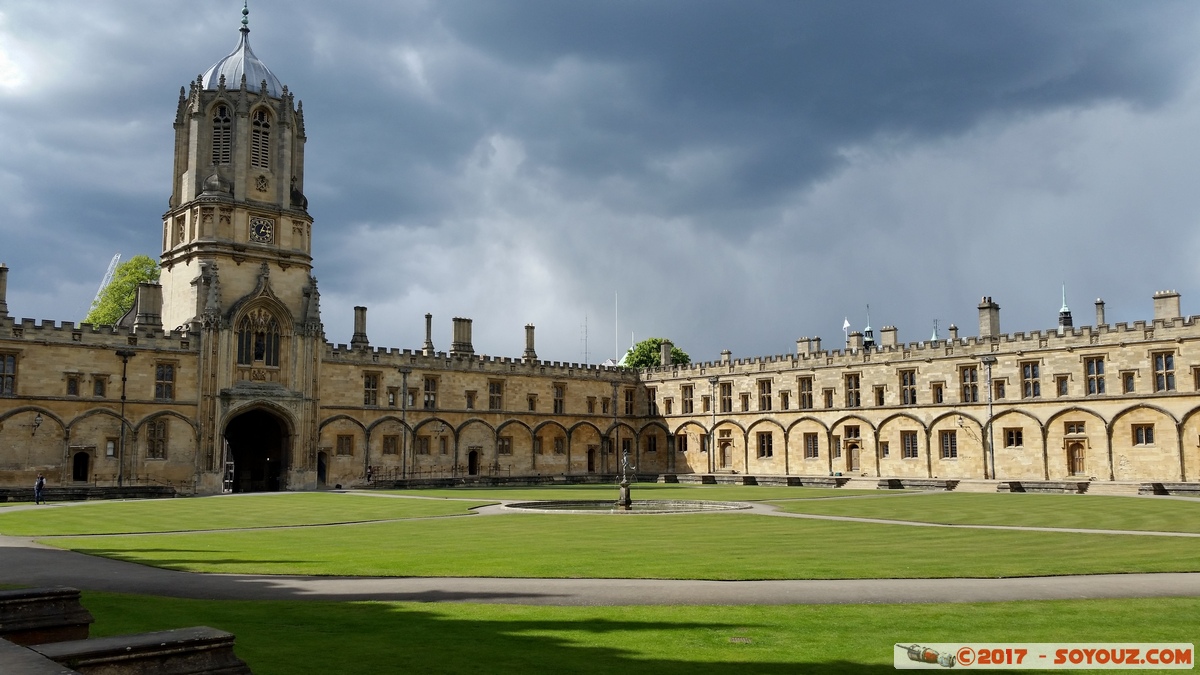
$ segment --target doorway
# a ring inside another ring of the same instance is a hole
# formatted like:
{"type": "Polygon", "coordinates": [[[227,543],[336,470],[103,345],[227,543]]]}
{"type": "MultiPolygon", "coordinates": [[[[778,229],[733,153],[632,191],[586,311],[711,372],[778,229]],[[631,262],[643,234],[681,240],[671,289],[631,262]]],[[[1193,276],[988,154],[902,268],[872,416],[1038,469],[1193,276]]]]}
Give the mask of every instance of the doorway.
{"type": "Polygon", "coordinates": [[[1085,452],[1083,444],[1078,442],[1072,442],[1068,447],[1068,458],[1070,471],[1072,475],[1085,475],[1086,471],[1085,452]]]}
{"type": "Polygon", "coordinates": [[[286,425],[282,418],[264,409],[255,409],[237,416],[230,420],[225,429],[224,435],[229,449],[229,458],[234,463],[232,489],[234,493],[279,491],[286,488],[284,476],[289,462],[290,443],[286,425]]]}
{"type": "Polygon", "coordinates": [[[587,453],[587,473],[594,473],[596,469],[595,468],[595,460],[596,450],[594,446],[589,446],[587,453]]]}
{"type": "Polygon", "coordinates": [[[478,451],[473,450],[468,453],[468,475],[474,476],[479,474],[479,455],[478,451]]]}
{"type": "Polygon", "coordinates": [[[852,444],[848,446],[847,461],[847,470],[851,472],[856,472],[860,470],[860,450],[858,445],[852,444]]]}
{"type": "Polygon", "coordinates": [[[327,454],[324,452],[319,452],[317,459],[317,481],[319,486],[323,487],[326,485],[327,477],[327,454]]]}
{"type": "Polygon", "coordinates": [[[78,452],[73,456],[72,465],[72,480],[78,482],[87,482],[90,478],[90,455],[86,452],[78,452]]]}

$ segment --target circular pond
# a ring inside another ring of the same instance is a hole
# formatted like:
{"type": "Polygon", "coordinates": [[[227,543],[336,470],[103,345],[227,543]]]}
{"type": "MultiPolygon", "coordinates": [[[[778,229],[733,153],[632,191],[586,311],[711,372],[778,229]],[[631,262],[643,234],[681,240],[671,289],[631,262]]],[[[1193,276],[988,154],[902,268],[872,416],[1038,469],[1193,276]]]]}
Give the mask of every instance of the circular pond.
{"type": "Polygon", "coordinates": [[[544,501],[509,503],[503,505],[507,510],[586,514],[624,514],[637,515],[691,513],[750,509],[751,505],[743,503],[733,502],[687,500],[633,500],[630,509],[626,510],[616,505],[613,500],[577,500],[573,501],[544,501]]]}

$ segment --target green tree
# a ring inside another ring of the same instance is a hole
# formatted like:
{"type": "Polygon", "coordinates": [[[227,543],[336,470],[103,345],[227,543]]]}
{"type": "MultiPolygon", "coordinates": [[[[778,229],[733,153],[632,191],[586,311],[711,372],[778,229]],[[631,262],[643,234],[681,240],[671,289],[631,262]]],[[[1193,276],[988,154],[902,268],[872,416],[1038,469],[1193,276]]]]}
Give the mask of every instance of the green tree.
{"type": "MultiPolygon", "coordinates": [[[[654,337],[643,340],[632,347],[622,359],[621,365],[630,368],[645,368],[656,367],[660,365],[661,344],[667,339],[654,337]]],[[[690,356],[678,347],[672,345],[671,352],[671,364],[685,365],[690,363],[690,356]]]]}
{"type": "Polygon", "coordinates": [[[109,284],[103,288],[84,320],[85,323],[105,325],[115,324],[133,306],[136,296],[136,289],[139,283],[157,281],[160,276],[160,269],[153,259],[145,255],[136,255],[127,261],[118,265],[109,284]]]}

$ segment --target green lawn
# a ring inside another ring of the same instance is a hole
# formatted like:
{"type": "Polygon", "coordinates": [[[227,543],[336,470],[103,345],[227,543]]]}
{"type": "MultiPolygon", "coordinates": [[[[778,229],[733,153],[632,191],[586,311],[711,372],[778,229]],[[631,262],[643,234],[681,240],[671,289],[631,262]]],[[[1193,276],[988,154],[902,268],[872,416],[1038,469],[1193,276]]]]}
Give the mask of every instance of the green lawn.
{"type": "Polygon", "coordinates": [[[0,533],[16,536],[169,532],[345,523],[462,514],[470,513],[468,508],[489,502],[463,502],[440,500],[401,499],[364,495],[329,493],[281,493],[160,500],[73,503],[13,512],[0,512],[0,533]]]}
{"type": "MultiPolygon", "coordinates": [[[[677,499],[723,501],[763,501],[777,499],[816,499],[881,493],[877,490],[849,490],[845,489],[766,486],[704,485],[638,483],[632,485],[633,499],[677,499]]],[[[469,499],[512,500],[616,500],[618,487],[609,483],[608,485],[582,485],[530,487],[451,488],[387,491],[392,494],[469,499]]]]}
{"type": "Polygon", "coordinates": [[[1200,533],[1200,500],[1190,500],[1050,494],[999,494],[934,492],[887,499],[868,499],[771,501],[780,508],[788,512],[955,524],[978,524],[1123,530],[1149,530],[1200,533]]]}
{"type": "Polygon", "coordinates": [[[97,619],[91,634],[101,636],[205,624],[235,633],[238,653],[257,675],[291,675],[357,673],[574,673],[679,674],[892,673],[893,644],[970,641],[1010,642],[1194,642],[1200,598],[907,605],[546,607],[484,604],[346,603],[306,601],[246,602],[185,600],[88,592],[83,602],[97,619]]]}
{"type": "Polygon", "coordinates": [[[46,543],[87,553],[182,570],[231,573],[399,576],[666,578],[721,579],[994,577],[1129,572],[1200,571],[1200,539],[1144,536],[969,530],[809,520],[735,513],[715,513],[698,515],[634,516],[513,514],[432,520],[408,520],[349,526],[131,536],[44,539],[46,543]]]}

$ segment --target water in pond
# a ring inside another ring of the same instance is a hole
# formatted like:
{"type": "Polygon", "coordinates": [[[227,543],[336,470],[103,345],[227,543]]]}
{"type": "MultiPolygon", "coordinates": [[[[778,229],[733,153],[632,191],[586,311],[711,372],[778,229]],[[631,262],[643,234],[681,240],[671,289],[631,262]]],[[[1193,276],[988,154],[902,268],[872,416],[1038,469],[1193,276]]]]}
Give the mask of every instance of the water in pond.
{"type": "Polygon", "coordinates": [[[578,500],[574,501],[546,501],[511,503],[503,505],[507,510],[534,511],[566,513],[657,514],[688,513],[736,510],[752,508],[748,504],[733,502],[686,500],[633,500],[630,510],[623,509],[610,500],[578,500]]]}

